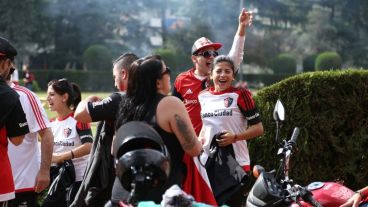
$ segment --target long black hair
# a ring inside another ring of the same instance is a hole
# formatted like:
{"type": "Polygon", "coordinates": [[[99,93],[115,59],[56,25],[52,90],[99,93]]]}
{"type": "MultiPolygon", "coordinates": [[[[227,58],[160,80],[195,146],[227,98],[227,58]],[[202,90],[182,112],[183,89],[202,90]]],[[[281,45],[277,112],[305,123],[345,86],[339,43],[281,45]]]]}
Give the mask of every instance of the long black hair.
{"type": "Polygon", "coordinates": [[[62,79],[56,80],[51,80],[48,84],[48,86],[51,86],[56,93],[60,95],[64,95],[66,92],[68,95],[67,106],[73,110],[74,112],[81,99],[81,91],[79,87],[76,83],[70,82],[67,79],[63,78],[62,79]]]}
{"type": "Polygon", "coordinates": [[[145,120],[147,116],[152,109],[152,105],[157,97],[157,80],[162,78],[162,74],[163,66],[161,57],[157,55],[149,56],[137,60],[132,63],[128,78],[128,83],[126,95],[120,104],[120,108],[119,113],[117,117],[116,128],[117,129],[123,124],[129,121],[134,121],[132,120],[140,121],[145,120]]]}

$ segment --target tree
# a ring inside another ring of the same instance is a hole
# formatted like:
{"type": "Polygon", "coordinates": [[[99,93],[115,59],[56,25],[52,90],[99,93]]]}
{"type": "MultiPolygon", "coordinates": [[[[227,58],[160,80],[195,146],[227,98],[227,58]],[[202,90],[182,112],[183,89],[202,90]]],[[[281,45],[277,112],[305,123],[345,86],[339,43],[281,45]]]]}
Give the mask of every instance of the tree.
{"type": "Polygon", "coordinates": [[[2,0],[0,3],[0,35],[7,38],[13,43],[14,43],[19,53],[17,60],[24,61],[28,61],[29,55],[34,55],[38,53],[48,52],[52,39],[52,30],[50,22],[43,10],[48,6],[48,0],[28,0],[20,1],[2,0]]]}

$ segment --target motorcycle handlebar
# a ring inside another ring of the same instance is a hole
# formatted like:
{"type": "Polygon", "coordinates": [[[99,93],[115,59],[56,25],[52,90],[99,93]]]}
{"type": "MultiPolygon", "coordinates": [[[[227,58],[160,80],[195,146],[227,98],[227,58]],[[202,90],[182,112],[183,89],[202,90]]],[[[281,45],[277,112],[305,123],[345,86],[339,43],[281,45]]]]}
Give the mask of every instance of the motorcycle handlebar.
{"type": "Polygon", "coordinates": [[[292,134],[291,139],[289,141],[290,144],[295,145],[296,145],[296,143],[298,136],[300,132],[300,131],[299,127],[295,127],[292,134]]]}

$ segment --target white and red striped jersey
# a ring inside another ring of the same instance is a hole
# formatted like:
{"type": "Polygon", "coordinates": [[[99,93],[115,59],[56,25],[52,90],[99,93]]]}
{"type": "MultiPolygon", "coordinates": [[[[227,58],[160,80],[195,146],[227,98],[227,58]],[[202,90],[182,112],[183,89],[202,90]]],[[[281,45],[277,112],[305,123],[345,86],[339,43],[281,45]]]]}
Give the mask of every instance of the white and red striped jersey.
{"type": "MultiPolygon", "coordinates": [[[[53,152],[57,153],[70,151],[86,142],[93,142],[91,130],[90,125],[78,122],[73,118],[73,113],[63,119],[56,119],[51,122],[51,127],[54,137],[54,147],[53,152]]],[[[84,156],[77,158],[72,159],[74,165],[76,176],[76,182],[81,181],[83,177],[88,162],[89,154],[84,156]]]]}
{"type": "MultiPolygon", "coordinates": [[[[243,133],[247,128],[248,124],[252,125],[260,122],[260,117],[257,109],[251,95],[250,91],[244,89],[240,89],[232,87],[222,92],[215,92],[213,87],[203,91],[199,95],[199,100],[201,107],[201,116],[203,124],[202,129],[205,140],[203,147],[206,152],[209,152],[210,145],[213,137],[216,134],[225,131],[229,131],[235,134],[243,133]]],[[[248,143],[244,140],[233,143],[233,147],[236,159],[241,166],[249,166],[250,162],[247,144],[248,143]]]]}
{"type": "Polygon", "coordinates": [[[50,124],[45,111],[42,105],[40,100],[33,92],[26,88],[18,85],[12,84],[11,87],[18,93],[20,97],[19,99],[21,103],[23,110],[25,113],[29,128],[29,133],[25,135],[23,142],[18,147],[9,142],[8,153],[11,164],[15,186],[15,192],[33,191],[35,186],[36,177],[38,173],[40,166],[40,161],[41,157],[40,152],[40,148],[38,142],[38,131],[50,127],[50,124]]]}

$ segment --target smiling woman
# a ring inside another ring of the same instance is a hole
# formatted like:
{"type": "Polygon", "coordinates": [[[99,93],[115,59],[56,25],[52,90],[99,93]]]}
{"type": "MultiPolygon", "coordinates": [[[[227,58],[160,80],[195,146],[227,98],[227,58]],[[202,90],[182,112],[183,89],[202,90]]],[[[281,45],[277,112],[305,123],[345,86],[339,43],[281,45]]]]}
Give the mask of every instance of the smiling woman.
{"type": "MultiPolygon", "coordinates": [[[[210,76],[213,82],[213,86],[201,92],[198,97],[201,107],[201,116],[203,124],[202,129],[199,136],[202,141],[204,150],[204,154],[210,155],[210,151],[213,137],[217,134],[219,138],[215,140],[220,148],[227,147],[238,163],[247,173],[250,169],[250,162],[248,149],[246,140],[252,139],[263,134],[263,126],[256,106],[249,91],[245,89],[236,88],[231,85],[235,77],[234,70],[234,62],[230,57],[221,55],[215,58],[210,76]]],[[[236,186],[231,186],[232,193],[230,189],[224,189],[224,185],[220,182],[227,179],[226,175],[222,175],[206,169],[210,182],[218,204],[225,204],[231,206],[240,206],[244,200],[243,194],[245,189],[240,184],[236,186]]]]}
{"type": "MultiPolygon", "coordinates": [[[[73,200],[80,186],[87,164],[89,155],[93,140],[91,130],[89,124],[84,124],[76,121],[73,116],[77,105],[81,100],[81,93],[79,87],[74,83],[72,83],[65,79],[51,80],[48,85],[47,96],[47,103],[50,110],[56,112],[56,118],[51,123],[51,129],[54,136],[54,142],[52,158],[52,163],[57,166],[56,168],[64,167],[66,160],[74,165],[75,173],[75,181],[70,185],[68,189],[62,189],[54,194],[49,193],[44,202],[51,206],[51,202],[55,205],[59,202],[69,206],[73,200]],[[69,194],[67,200],[63,199],[59,200],[54,197],[57,193],[62,198],[65,193],[69,194]]],[[[62,174],[51,174],[51,178],[56,178],[56,176],[62,176],[62,174]]],[[[59,179],[55,179],[52,186],[55,186],[59,179]]],[[[51,170],[51,172],[62,172],[58,170],[51,170]]]]}

